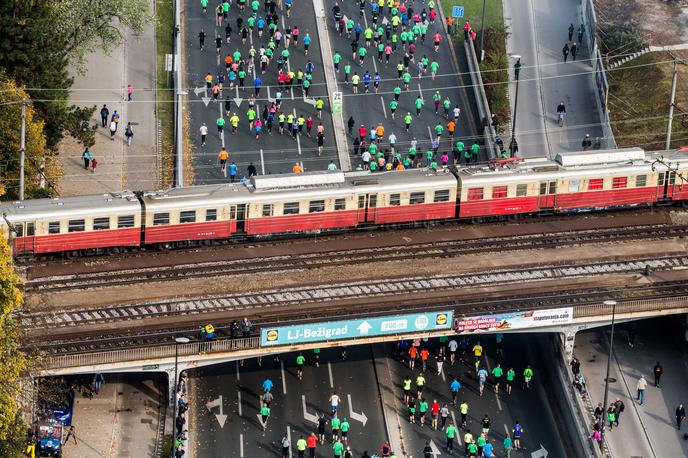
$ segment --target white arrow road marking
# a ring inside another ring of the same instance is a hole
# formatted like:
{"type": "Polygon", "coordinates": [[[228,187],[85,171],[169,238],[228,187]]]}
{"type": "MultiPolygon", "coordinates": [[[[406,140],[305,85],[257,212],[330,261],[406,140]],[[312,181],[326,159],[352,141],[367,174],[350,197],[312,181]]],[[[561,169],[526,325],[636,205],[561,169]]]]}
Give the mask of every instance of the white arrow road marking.
{"type": "Polygon", "coordinates": [[[351,396],[350,394],[347,395],[349,407],[349,414],[351,418],[362,423],[363,427],[364,425],[364,428],[367,422],[367,417],[363,411],[362,410],[360,414],[354,411],[353,408],[351,396]]]}
{"type": "Polygon", "coordinates": [[[363,321],[357,328],[360,334],[368,334],[368,333],[372,327],[367,321],[363,321]]]}
{"type": "Polygon", "coordinates": [[[207,86],[203,86],[203,87],[194,88],[194,94],[197,96],[202,92],[205,94],[203,95],[207,95],[207,86]]]}
{"type": "Polygon", "coordinates": [[[236,92],[236,96],[233,100],[238,109],[239,108],[241,103],[242,103],[243,99],[239,97],[239,85],[235,86],[236,92]]]}
{"type": "Polygon", "coordinates": [[[548,456],[548,452],[541,443],[540,445],[540,449],[537,450],[531,453],[531,458],[545,458],[548,456]]]}
{"type": "Polygon", "coordinates": [[[303,415],[305,420],[316,424],[318,423],[318,417],[314,414],[309,413],[307,410],[306,399],[305,395],[302,395],[302,399],[303,415]]]}
{"type": "Polygon", "coordinates": [[[434,442],[435,441],[430,440],[431,454],[434,456],[442,455],[440,450],[434,442]]]}
{"type": "Polygon", "coordinates": [[[201,98],[203,102],[206,107],[208,106],[211,99],[210,97],[205,96],[201,98]]]}
{"type": "Polygon", "coordinates": [[[314,106],[316,105],[316,100],[313,98],[311,98],[303,97],[303,101],[306,103],[311,105],[314,106]]]}
{"type": "Polygon", "coordinates": [[[243,458],[244,456],[243,436],[243,433],[240,433],[240,457],[243,458]]]}
{"type": "Polygon", "coordinates": [[[270,86],[266,86],[267,94],[267,99],[269,103],[273,103],[277,100],[275,98],[271,97],[270,92],[270,86]]]}
{"type": "Polygon", "coordinates": [[[215,416],[222,429],[227,419],[227,415],[223,414],[223,398],[221,394],[217,399],[207,402],[206,406],[211,413],[213,408],[219,406],[220,410],[220,414],[215,414],[215,416]]]}

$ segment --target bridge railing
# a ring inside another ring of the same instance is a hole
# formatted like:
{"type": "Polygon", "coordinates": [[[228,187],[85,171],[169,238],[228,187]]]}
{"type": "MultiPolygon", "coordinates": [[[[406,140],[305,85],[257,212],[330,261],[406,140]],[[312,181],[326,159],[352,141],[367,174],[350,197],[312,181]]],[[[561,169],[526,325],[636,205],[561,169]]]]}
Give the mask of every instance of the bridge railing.
{"type": "Polygon", "coordinates": [[[105,364],[112,364],[133,361],[143,361],[170,358],[174,358],[177,350],[179,357],[253,349],[259,348],[259,336],[246,338],[222,339],[200,342],[192,342],[185,344],[169,344],[154,346],[98,352],[55,356],[46,356],[42,362],[42,369],[46,370],[73,367],[81,367],[105,364]]]}
{"type": "MultiPolygon", "coordinates": [[[[638,313],[656,311],[665,309],[688,308],[688,296],[676,296],[676,297],[630,300],[619,300],[616,306],[616,314],[638,313]]],[[[574,306],[574,318],[588,317],[610,315],[612,314],[612,305],[606,305],[602,303],[594,304],[580,305],[574,306]]]]}

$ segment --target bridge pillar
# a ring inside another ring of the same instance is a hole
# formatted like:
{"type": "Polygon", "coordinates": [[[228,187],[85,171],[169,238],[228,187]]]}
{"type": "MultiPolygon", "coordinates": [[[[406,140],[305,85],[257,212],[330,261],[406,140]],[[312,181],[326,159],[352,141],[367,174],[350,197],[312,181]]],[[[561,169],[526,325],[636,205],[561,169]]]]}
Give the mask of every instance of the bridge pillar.
{"type": "Polygon", "coordinates": [[[562,326],[560,334],[563,352],[567,363],[568,363],[572,360],[576,333],[580,330],[580,326],[562,326]]]}

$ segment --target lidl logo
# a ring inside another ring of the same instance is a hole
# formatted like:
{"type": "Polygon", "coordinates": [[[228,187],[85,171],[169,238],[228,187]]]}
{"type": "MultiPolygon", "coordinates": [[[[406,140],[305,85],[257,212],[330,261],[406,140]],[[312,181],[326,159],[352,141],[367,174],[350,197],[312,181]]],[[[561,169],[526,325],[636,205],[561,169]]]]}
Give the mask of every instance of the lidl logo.
{"type": "Polygon", "coordinates": [[[268,341],[272,342],[277,340],[279,335],[278,330],[274,329],[267,331],[267,341],[268,341]]]}
{"type": "Polygon", "coordinates": [[[436,315],[436,325],[441,326],[443,326],[447,324],[447,320],[448,320],[447,314],[443,313],[440,313],[436,315]]]}

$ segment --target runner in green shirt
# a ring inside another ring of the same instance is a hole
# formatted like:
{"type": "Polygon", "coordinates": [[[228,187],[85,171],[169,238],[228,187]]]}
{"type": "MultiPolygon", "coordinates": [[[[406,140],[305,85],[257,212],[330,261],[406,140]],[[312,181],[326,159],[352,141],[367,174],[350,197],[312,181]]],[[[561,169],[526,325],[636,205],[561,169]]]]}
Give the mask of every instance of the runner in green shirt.
{"type": "Polygon", "coordinates": [[[530,384],[533,377],[533,371],[530,366],[527,366],[523,373],[524,379],[524,388],[529,389],[531,388],[530,384]]]}
{"type": "Polygon", "coordinates": [[[419,409],[420,427],[424,426],[426,413],[429,407],[427,401],[422,398],[421,397],[419,404],[419,409]]]}
{"type": "Polygon", "coordinates": [[[319,367],[320,354],[321,350],[318,348],[314,348],[316,349],[313,349],[313,362],[315,367],[319,367]]]}
{"type": "Polygon", "coordinates": [[[270,414],[270,409],[265,403],[260,409],[261,421],[264,431],[266,429],[268,421],[270,414]]]}
{"type": "Polygon", "coordinates": [[[331,420],[332,437],[332,441],[335,442],[339,440],[339,435],[341,423],[341,421],[338,417],[334,416],[331,420]]]}
{"type": "Polygon", "coordinates": [[[474,440],[471,443],[467,445],[468,456],[470,457],[474,457],[476,456],[478,452],[478,448],[474,440]]]}
{"type": "Polygon", "coordinates": [[[438,140],[441,138],[443,131],[444,127],[439,123],[434,128],[436,136],[438,140]]]}
{"type": "Polygon", "coordinates": [[[341,457],[343,453],[344,447],[344,446],[341,441],[337,440],[333,445],[332,447],[334,455],[335,458],[341,457]]]}
{"type": "Polygon", "coordinates": [[[450,454],[454,453],[453,452],[453,442],[456,435],[458,431],[456,427],[452,421],[450,421],[448,426],[446,430],[446,437],[447,441],[446,445],[447,451],[450,454]]]}
{"type": "Polygon", "coordinates": [[[351,66],[348,62],[344,67],[344,81],[347,82],[349,81],[349,77],[351,70],[351,66]]]}
{"type": "Polygon", "coordinates": [[[338,74],[339,70],[339,65],[341,61],[341,56],[339,53],[335,52],[335,53],[333,56],[333,61],[335,70],[338,74]]]}
{"type": "Polygon", "coordinates": [[[506,376],[506,390],[507,394],[511,394],[512,385],[515,377],[515,372],[513,368],[511,368],[507,371],[506,376]]]}
{"type": "Polygon", "coordinates": [[[390,103],[390,107],[391,117],[393,119],[395,119],[395,112],[398,107],[398,103],[397,101],[393,99],[390,103]]]}
{"type": "Polygon", "coordinates": [[[396,101],[398,102],[401,92],[401,89],[398,84],[393,90],[395,102],[396,101]]]}
{"type": "Polygon", "coordinates": [[[412,121],[412,117],[409,111],[407,113],[404,118],[406,132],[408,132],[412,121]]]}
{"type": "Polygon", "coordinates": [[[471,160],[477,163],[478,161],[478,157],[480,149],[480,146],[476,143],[474,143],[471,147],[471,160]]]}
{"type": "Polygon", "coordinates": [[[348,443],[347,435],[350,428],[350,425],[346,418],[343,418],[342,423],[341,421],[340,429],[342,437],[342,440],[346,443],[348,443]]]}
{"type": "Polygon", "coordinates": [[[365,47],[361,46],[358,50],[359,62],[360,65],[363,65],[364,61],[365,58],[367,54],[367,50],[365,47]]]}
{"type": "Polygon", "coordinates": [[[404,89],[408,90],[411,78],[411,74],[407,71],[405,72],[404,72],[402,76],[402,80],[404,84],[404,89]]]}
{"type": "Polygon", "coordinates": [[[306,449],[307,447],[307,442],[304,438],[302,434],[296,444],[296,447],[300,457],[303,457],[306,449]]]}
{"type": "Polygon", "coordinates": [[[423,100],[419,95],[415,101],[415,105],[416,111],[417,116],[421,115],[420,114],[424,104],[423,100]]]}
{"type": "Polygon", "coordinates": [[[299,380],[301,380],[303,376],[303,366],[306,360],[302,353],[299,353],[297,357],[296,356],[297,372],[297,376],[299,380]]]}
{"type": "Polygon", "coordinates": [[[502,369],[500,364],[498,363],[496,367],[492,369],[492,375],[494,376],[495,380],[494,384],[495,386],[495,393],[498,394],[502,375],[503,375],[503,369],[502,369]]]}

